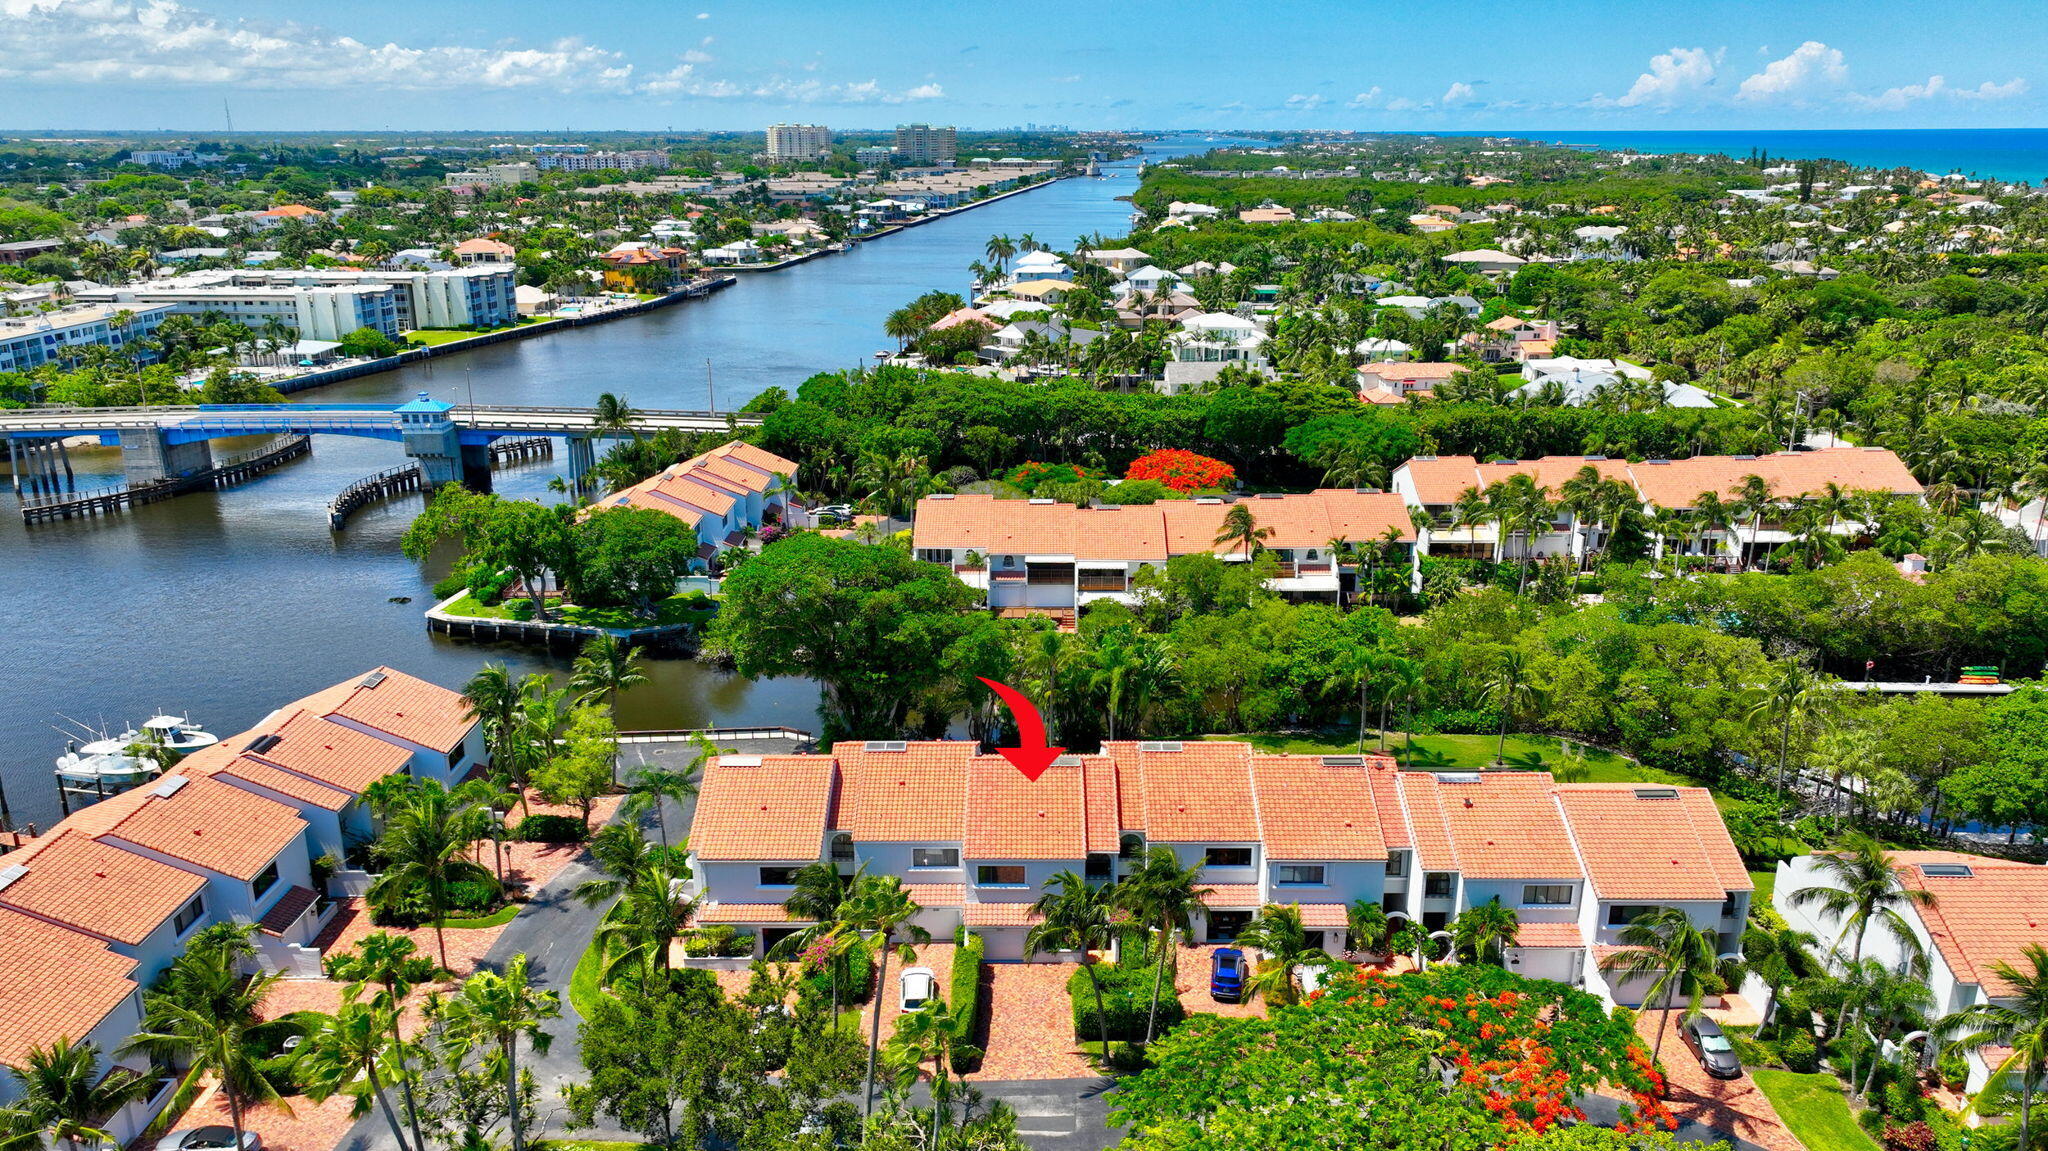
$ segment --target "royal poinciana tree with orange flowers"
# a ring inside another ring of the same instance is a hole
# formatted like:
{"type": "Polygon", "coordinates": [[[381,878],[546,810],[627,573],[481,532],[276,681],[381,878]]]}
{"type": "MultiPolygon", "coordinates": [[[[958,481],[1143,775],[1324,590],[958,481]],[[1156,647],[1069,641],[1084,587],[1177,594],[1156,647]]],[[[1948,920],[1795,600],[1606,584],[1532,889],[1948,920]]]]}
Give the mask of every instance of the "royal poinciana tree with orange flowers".
{"type": "Polygon", "coordinates": [[[1157,449],[1134,460],[1126,472],[1126,480],[1154,480],[1177,492],[1186,493],[1202,490],[1223,488],[1235,482],[1236,472],[1232,466],[1220,460],[1182,449],[1157,449]]]}
{"type": "Polygon", "coordinates": [[[1469,965],[1392,978],[1370,971],[1340,981],[1297,1006],[1275,1008],[1268,1019],[1197,1016],[1151,1046],[1151,1068],[1121,1083],[1111,1120],[1127,1129],[1123,1151],[1240,1147],[1321,1151],[1355,1147],[1389,1151],[1491,1151],[1584,1120],[1577,1099],[1599,1088],[1631,1098],[1618,1129],[1627,1133],[1675,1128],[1676,1121],[1658,1097],[1663,1085],[1631,1026],[1609,1015],[1600,999],[1560,984],[1526,980],[1499,968],[1469,965]]]}

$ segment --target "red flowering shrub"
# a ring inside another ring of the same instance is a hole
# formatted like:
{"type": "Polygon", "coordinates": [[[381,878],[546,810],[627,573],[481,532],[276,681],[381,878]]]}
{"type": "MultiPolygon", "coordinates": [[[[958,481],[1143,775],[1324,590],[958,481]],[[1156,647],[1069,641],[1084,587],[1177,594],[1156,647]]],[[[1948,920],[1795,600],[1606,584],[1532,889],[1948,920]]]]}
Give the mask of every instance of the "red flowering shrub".
{"type": "Polygon", "coordinates": [[[1155,480],[1178,492],[1186,493],[1204,489],[1222,488],[1236,480],[1235,470],[1225,462],[1182,449],[1159,449],[1140,457],[1132,462],[1124,478],[1130,480],[1155,480]]]}
{"type": "Polygon", "coordinates": [[[1904,1125],[1888,1125],[1883,1129],[1882,1142],[1887,1151],[1935,1151],[1938,1137],[1925,1121],[1915,1121],[1904,1125]]]}

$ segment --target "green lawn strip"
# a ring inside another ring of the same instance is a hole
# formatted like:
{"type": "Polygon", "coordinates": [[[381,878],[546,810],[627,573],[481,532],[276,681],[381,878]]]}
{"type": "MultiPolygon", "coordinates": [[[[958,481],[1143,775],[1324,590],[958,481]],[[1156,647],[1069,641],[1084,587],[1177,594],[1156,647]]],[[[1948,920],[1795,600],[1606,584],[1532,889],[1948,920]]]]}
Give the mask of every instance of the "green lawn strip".
{"type": "Polygon", "coordinates": [[[532,1146],[535,1151],[641,1151],[656,1145],[641,1142],[568,1139],[550,1139],[535,1142],[532,1146]]]}
{"type": "Polygon", "coordinates": [[[1753,1072],[1754,1078],[1794,1136],[1810,1151],[1878,1151],[1877,1145],[1858,1125],[1851,1111],[1840,1080],[1829,1073],[1800,1074],[1774,1069],[1761,1069],[1753,1072]]]}
{"type": "Polygon", "coordinates": [[[496,911],[484,916],[470,917],[452,915],[445,917],[441,924],[444,929],[474,929],[496,927],[510,922],[520,912],[520,904],[508,904],[496,911]]]}
{"type": "Polygon", "coordinates": [[[573,972],[568,991],[570,1002],[579,1015],[586,1020],[592,1016],[602,994],[603,943],[600,939],[594,937],[580,958],[573,972]]]}
{"type": "MultiPolygon", "coordinates": [[[[702,624],[715,615],[716,607],[696,607],[691,599],[695,592],[679,594],[658,604],[656,617],[649,619],[628,608],[593,608],[577,605],[559,606],[552,609],[547,622],[615,629],[624,629],[685,623],[702,624]]],[[[471,594],[467,593],[444,608],[448,614],[467,617],[507,620],[514,618],[504,605],[484,605],[471,594]]]]}
{"type": "MultiPolygon", "coordinates": [[[[1408,741],[1402,733],[1389,733],[1387,750],[1408,766],[1424,769],[1465,770],[1489,767],[1500,744],[1497,736],[1478,734],[1438,734],[1414,736],[1412,755],[1407,751],[1408,741]]],[[[1675,772],[1649,767],[1600,749],[1582,748],[1590,782],[1638,782],[1685,786],[1698,782],[1675,772]]],[[[1356,754],[1357,739],[1331,739],[1265,734],[1246,735],[1211,735],[1210,739],[1247,741],[1263,751],[1299,754],[1356,754]]],[[[1505,745],[1508,767],[1555,770],[1569,762],[1558,739],[1544,736],[1510,734],[1505,745]]],[[[1377,750],[1377,731],[1368,738],[1368,752],[1377,750]]]]}
{"type": "Polygon", "coordinates": [[[1752,871],[1748,873],[1755,887],[1751,907],[1772,906],[1776,873],[1774,868],[1752,871]]]}

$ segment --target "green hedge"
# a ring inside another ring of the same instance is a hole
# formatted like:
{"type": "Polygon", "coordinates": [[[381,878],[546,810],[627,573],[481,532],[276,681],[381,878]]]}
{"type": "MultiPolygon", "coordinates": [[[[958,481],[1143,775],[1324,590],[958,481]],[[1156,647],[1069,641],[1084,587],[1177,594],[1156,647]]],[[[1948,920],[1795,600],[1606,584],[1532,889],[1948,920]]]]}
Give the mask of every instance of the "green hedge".
{"type": "MultiPolygon", "coordinates": [[[[985,946],[982,937],[963,930],[953,956],[949,999],[962,1041],[977,1047],[983,1046],[976,1042],[981,1002],[981,980],[985,946]]],[[[960,1060],[962,1072],[975,1070],[981,1061],[977,1057],[960,1060]]]]}
{"type": "MultiPolygon", "coordinates": [[[[866,948],[858,948],[849,954],[847,963],[850,986],[840,988],[841,1007],[867,1002],[874,977],[873,958],[866,948]]],[[[832,992],[831,974],[821,967],[804,978],[804,986],[829,1004],[832,992]]]]}
{"type": "MultiPolygon", "coordinates": [[[[1077,965],[1068,982],[1076,1039],[1096,1040],[1101,1037],[1094,992],[1087,967],[1092,966],[1101,984],[1104,1012],[1108,1017],[1109,1037],[1113,1040],[1140,1041],[1145,1037],[1155,974],[1152,970],[1101,964],[1077,965]]],[[[1155,1035],[1165,1034],[1184,1019],[1185,1014],[1169,979],[1162,983],[1154,1031],[1155,1035]]]]}
{"type": "Polygon", "coordinates": [[[518,840],[529,842],[552,843],[576,843],[585,840],[587,831],[582,821],[572,816],[549,814],[527,815],[518,825],[514,834],[518,840]]]}

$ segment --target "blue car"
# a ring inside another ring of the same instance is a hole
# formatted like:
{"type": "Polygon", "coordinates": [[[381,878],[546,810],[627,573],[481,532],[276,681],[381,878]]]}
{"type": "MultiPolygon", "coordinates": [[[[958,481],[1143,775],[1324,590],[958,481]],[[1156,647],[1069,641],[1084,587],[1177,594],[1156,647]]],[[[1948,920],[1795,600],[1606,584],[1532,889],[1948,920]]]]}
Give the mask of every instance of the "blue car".
{"type": "Polygon", "coordinates": [[[1247,967],[1243,952],[1239,948],[1217,948],[1212,957],[1211,986],[1211,997],[1220,1002],[1236,1003],[1243,999],[1247,967]]]}

